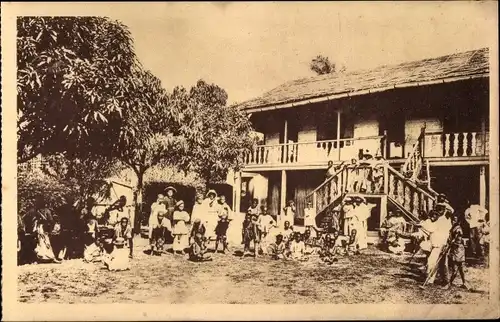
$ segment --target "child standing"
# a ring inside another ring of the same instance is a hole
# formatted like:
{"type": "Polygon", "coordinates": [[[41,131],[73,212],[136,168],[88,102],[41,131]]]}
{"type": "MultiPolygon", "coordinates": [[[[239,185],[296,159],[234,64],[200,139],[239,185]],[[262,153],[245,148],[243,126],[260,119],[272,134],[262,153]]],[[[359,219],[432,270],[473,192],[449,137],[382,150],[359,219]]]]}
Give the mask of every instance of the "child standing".
{"type": "Polygon", "coordinates": [[[190,218],[188,213],[184,209],[184,203],[182,200],[177,202],[176,209],[173,214],[173,220],[174,224],[172,233],[174,237],[173,251],[177,253],[183,253],[185,249],[189,247],[188,234],[188,229],[186,225],[190,218]]]}
{"type": "Polygon", "coordinates": [[[469,289],[466,283],[463,268],[463,264],[465,261],[465,248],[463,238],[463,233],[462,229],[460,225],[460,221],[458,216],[452,216],[452,228],[450,234],[450,249],[449,262],[451,269],[451,276],[449,281],[444,287],[444,289],[449,289],[451,286],[458,272],[462,280],[462,284],[461,287],[465,289],[469,289]]]}
{"type": "Polygon", "coordinates": [[[258,256],[260,248],[260,231],[258,228],[258,215],[253,215],[247,214],[244,223],[243,237],[244,245],[244,252],[243,256],[247,256],[250,255],[250,245],[253,240],[254,243],[254,256],[258,256]]]}
{"type": "Polygon", "coordinates": [[[283,213],[280,217],[279,222],[280,227],[284,227],[284,224],[287,220],[292,226],[294,225],[294,221],[296,210],[295,204],[293,200],[288,200],[288,205],[284,208],[283,209],[283,213]]]}
{"type": "Polygon", "coordinates": [[[218,217],[219,219],[216,228],[215,227],[216,235],[215,252],[217,252],[219,243],[220,241],[223,245],[222,253],[225,253],[226,250],[228,250],[227,237],[227,231],[231,220],[230,215],[231,209],[227,204],[225,200],[225,196],[221,194],[219,201],[220,206],[219,211],[218,217]]]}

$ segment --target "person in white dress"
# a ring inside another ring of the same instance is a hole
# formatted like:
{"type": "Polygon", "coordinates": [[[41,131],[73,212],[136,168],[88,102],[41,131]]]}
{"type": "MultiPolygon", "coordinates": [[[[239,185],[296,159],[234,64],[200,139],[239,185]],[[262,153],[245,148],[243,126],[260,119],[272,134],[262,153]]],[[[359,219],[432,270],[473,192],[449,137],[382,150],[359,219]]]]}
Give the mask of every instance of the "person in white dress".
{"type": "Polygon", "coordinates": [[[373,204],[368,204],[364,198],[360,197],[355,197],[355,214],[357,218],[358,222],[358,230],[357,228],[359,244],[359,249],[366,249],[368,246],[367,242],[368,238],[367,234],[368,230],[367,223],[368,218],[371,216],[371,209],[376,206],[373,204]]]}
{"type": "Polygon", "coordinates": [[[196,219],[200,219],[201,222],[204,217],[205,217],[205,211],[203,207],[204,206],[203,201],[203,197],[201,194],[197,194],[195,200],[195,204],[194,204],[190,220],[191,223],[195,223],[196,219]]]}
{"type": "Polygon", "coordinates": [[[173,221],[174,225],[172,231],[172,235],[174,236],[173,251],[177,253],[183,253],[185,249],[189,248],[189,231],[186,225],[190,218],[188,213],[184,209],[184,201],[181,200],[176,203],[176,209],[173,214],[173,221]]]}
{"type": "Polygon", "coordinates": [[[312,236],[310,237],[315,238],[317,234],[316,216],[316,212],[313,206],[311,201],[307,202],[306,207],[304,210],[304,224],[305,228],[309,228],[311,232],[312,236]]]}
{"type": "Polygon", "coordinates": [[[215,232],[218,220],[218,216],[220,211],[220,206],[217,200],[217,195],[216,191],[212,189],[208,191],[206,200],[204,200],[203,207],[206,213],[203,222],[206,229],[206,237],[208,242],[216,240],[216,232],[215,232]]]}

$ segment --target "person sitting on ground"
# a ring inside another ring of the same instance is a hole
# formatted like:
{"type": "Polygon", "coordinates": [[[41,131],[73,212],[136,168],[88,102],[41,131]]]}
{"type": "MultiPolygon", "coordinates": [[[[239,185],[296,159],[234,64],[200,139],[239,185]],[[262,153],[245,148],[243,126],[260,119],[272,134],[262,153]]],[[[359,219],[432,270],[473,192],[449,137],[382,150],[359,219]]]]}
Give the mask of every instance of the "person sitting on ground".
{"type": "Polygon", "coordinates": [[[465,277],[463,266],[465,261],[465,247],[463,237],[463,232],[461,226],[461,221],[459,216],[452,216],[452,227],[449,239],[450,248],[449,261],[449,265],[451,269],[451,276],[448,283],[444,287],[444,289],[449,289],[453,283],[453,282],[458,272],[462,280],[462,284],[461,287],[465,289],[469,289],[466,282],[465,277]]]}
{"type": "Polygon", "coordinates": [[[405,248],[405,244],[403,240],[398,233],[396,233],[390,237],[387,241],[387,248],[389,252],[394,254],[399,255],[403,254],[405,248]]]}
{"type": "Polygon", "coordinates": [[[345,247],[345,254],[350,255],[356,255],[360,253],[359,250],[358,238],[356,229],[352,229],[350,235],[349,234],[349,239],[346,244],[345,247]]]}
{"type": "Polygon", "coordinates": [[[114,234],[112,239],[113,243],[113,249],[111,253],[103,255],[103,261],[106,267],[111,271],[119,271],[126,270],[130,269],[130,261],[129,250],[126,249],[131,246],[126,242],[131,239],[132,234],[132,230],[129,224],[129,221],[127,217],[124,217],[120,219],[120,222],[115,226],[114,234]]]}
{"type": "Polygon", "coordinates": [[[307,255],[311,255],[316,253],[317,251],[316,241],[315,238],[312,237],[311,230],[310,228],[306,228],[303,235],[303,239],[305,246],[305,254],[307,255]]]}
{"type": "Polygon", "coordinates": [[[283,239],[286,244],[288,244],[290,241],[294,233],[293,227],[291,225],[289,221],[285,221],[284,224],[284,226],[281,232],[282,236],[283,234],[283,239]]]}
{"type": "Polygon", "coordinates": [[[190,247],[189,256],[189,260],[192,261],[197,262],[212,261],[211,255],[207,253],[207,249],[204,247],[202,234],[198,233],[196,234],[195,234],[193,242],[190,247]]]}
{"type": "Polygon", "coordinates": [[[191,245],[194,241],[194,236],[195,238],[196,234],[200,234],[202,239],[203,244],[205,239],[205,234],[206,230],[204,225],[201,219],[200,218],[196,218],[193,223],[190,233],[190,243],[191,245]]]}
{"type": "Polygon", "coordinates": [[[339,260],[336,258],[337,252],[338,254],[337,249],[336,243],[337,239],[335,235],[327,234],[325,237],[325,241],[323,246],[319,253],[320,259],[324,262],[331,265],[334,261],[335,262],[339,260]]]}
{"type": "Polygon", "coordinates": [[[302,239],[302,238],[301,234],[297,232],[293,236],[289,246],[290,254],[290,258],[296,260],[306,260],[308,259],[305,254],[305,245],[302,239]]]}
{"type": "Polygon", "coordinates": [[[84,242],[84,261],[89,262],[100,261],[101,251],[98,245],[98,238],[99,230],[97,221],[93,215],[87,213],[84,217],[84,221],[86,225],[85,227],[84,242]]]}
{"type": "Polygon", "coordinates": [[[283,235],[281,234],[277,234],[275,238],[277,238],[275,242],[270,244],[268,247],[267,253],[271,256],[271,258],[276,260],[281,259],[286,259],[287,256],[286,251],[286,247],[285,243],[283,239],[283,235]]]}

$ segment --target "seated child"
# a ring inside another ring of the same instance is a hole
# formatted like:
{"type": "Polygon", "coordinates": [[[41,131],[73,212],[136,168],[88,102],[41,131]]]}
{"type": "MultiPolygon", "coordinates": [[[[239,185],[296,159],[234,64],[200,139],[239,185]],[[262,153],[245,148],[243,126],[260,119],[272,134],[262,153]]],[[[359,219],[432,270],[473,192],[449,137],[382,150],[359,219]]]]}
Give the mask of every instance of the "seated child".
{"type": "Polygon", "coordinates": [[[338,235],[337,236],[328,234],[325,238],[324,244],[319,253],[320,259],[324,262],[328,264],[331,264],[339,260],[336,258],[337,252],[337,248],[336,243],[338,235]]]}
{"type": "Polygon", "coordinates": [[[316,239],[311,236],[311,231],[309,227],[305,229],[304,236],[303,236],[305,247],[305,254],[307,255],[311,255],[316,253],[317,252],[316,239]]]}
{"type": "Polygon", "coordinates": [[[305,256],[305,245],[302,239],[302,237],[300,233],[295,233],[292,238],[289,248],[290,252],[290,257],[291,259],[300,260],[305,260],[309,259],[305,256]]]}
{"type": "Polygon", "coordinates": [[[276,260],[281,259],[285,259],[286,257],[286,246],[284,241],[283,240],[283,235],[279,234],[277,235],[276,236],[276,242],[270,244],[267,249],[267,253],[271,256],[271,258],[276,260]]]}
{"type": "Polygon", "coordinates": [[[202,235],[200,233],[196,233],[194,237],[193,242],[190,247],[189,256],[189,260],[192,261],[197,262],[210,261],[212,260],[211,256],[207,253],[207,251],[206,247],[204,247],[202,239],[202,235]]]}
{"type": "Polygon", "coordinates": [[[345,254],[349,255],[358,254],[359,254],[359,249],[357,232],[356,229],[352,229],[351,232],[351,234],[349,236],[349,240],[345,243],[344,248],[345,246],[345,254]]]}
{"type": "Polygon", "coordinates": [[[405,244],[403,240],[403,239],[400,238],[398,234],[395,234],[395,235],[387,239],[387,243],[388,251],[395,254],[400,255],[404,252],[405,248],[405,244]]]}
{"type": "Polygon", "coordinates": [[[103,261],[108,270],[113,271],[121,271],[130,269],[130,262],[129,253],[126,244],[125,238],[119,237],[114,240],[113,245],[114,243],[114,248],[111,254],[107,254],[103,257],[103,261]]]}

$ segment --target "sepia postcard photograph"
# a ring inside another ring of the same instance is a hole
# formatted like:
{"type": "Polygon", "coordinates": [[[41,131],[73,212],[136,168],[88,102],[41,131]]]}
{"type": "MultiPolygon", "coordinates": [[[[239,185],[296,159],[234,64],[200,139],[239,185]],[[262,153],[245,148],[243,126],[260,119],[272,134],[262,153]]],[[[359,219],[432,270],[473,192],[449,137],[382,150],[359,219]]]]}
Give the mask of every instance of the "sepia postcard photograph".
{"type": "Polygon", "coordinates": [[[498,1],[401,1],[305,2],[1,2],[2,136],[2,319],[6,321],[183,320],[316,320],[500,318],[499,270],[498,67],[498,1]]]}

